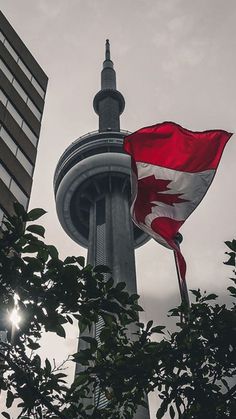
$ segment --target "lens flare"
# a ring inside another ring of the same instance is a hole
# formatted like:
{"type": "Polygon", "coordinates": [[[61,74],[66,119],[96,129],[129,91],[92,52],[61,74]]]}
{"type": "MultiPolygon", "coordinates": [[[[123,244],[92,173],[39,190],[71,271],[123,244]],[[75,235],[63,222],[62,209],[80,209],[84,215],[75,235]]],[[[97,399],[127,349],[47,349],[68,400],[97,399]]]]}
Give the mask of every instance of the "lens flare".
{"type": "Polygon", "coordinates": [[[19,324],[21,321],[21,316],[19,314],[19,310],[18,308],[14,308],[11,313],[10,318],[11,323],[12,321],[13,326],[15,326],[18,330],[19,328],[19,324]]]}
{"type": "Polygon", "coordinates": [[[19,311],[18,302],[19,298],[17,294],[15,294],[14,297],[14,307],[10,315],[10,320],[12,324],[12,326],[16,328],[17,329],[19,329],[19,325],[22,319],[21,318],[19,311]]]}

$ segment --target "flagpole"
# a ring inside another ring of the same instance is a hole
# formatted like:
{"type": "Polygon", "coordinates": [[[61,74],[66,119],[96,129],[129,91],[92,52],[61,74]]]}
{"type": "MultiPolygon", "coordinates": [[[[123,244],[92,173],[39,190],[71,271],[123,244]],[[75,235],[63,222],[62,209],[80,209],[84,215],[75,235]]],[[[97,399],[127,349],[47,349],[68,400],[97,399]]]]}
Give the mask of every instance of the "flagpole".
{"type": "MultiPolygon", "coordinates": [[[[186,279],[181,277],[178,261],[176,251],[174,251],[174,254],[176,269],[178,281],[180,293],[182,303],[189,308],[190,306],[190,304],[188,290],[187,286],[186,279]]],[[[183,240],[183,236],[179,233],[178,232],[175,238],[175,242],[179,249],[180,251],[180,244],[183,240]]]]}

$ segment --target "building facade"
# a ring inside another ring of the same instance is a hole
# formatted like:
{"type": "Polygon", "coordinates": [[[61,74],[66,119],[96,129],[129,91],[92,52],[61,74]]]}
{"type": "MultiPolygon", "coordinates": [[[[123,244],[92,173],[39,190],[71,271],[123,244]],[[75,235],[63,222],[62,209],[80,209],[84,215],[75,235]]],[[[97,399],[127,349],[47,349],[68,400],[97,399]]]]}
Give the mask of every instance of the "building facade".
{"type": "Polygon", "coordinates": [[[4,217],[13,213],[13,202],[19,202],[27,209],[31,192],[32,182],[36,157],[48,78],[20,38],[0,10],[0,225],[4,217]]]}
{"type": "MultiPolygon", "coordinates": [[[[147,241],[148,237],[132,223],[130,215],[130,157],[123,152],[123,138],[129,132],[120,130],[120,114],[124,111],[125,101],[122,94],[116,89],[116,74],[110,56],[110,48],[108,39],[106,45],[105,59],[101,75],[101,89],[96,95],[93,103],[94,109],[99,118],[99,130],[85,135],[73,142],[66,150],[60,159],[56,169],[54,182],[57,211],[60,222],[65,231],[74,241],[88,249],[88,262],[93,266],[103,264],[108,265],[112,270],[112,275],[115,283],[122,282],[126,283],[127,290],[131,293],[137,293],[134,249],[147,241]]],[[[94,395],[94,402],[102,408],[106,403],[105,395],[99,393],[99,385],[94,395]]],[[[140,407],[134,419],[149,419],[148,409],[140,407]]],[[[97,339],[103,326],[102,321],[94,328],[93,334],[97,339]]],[[[86,348],[86,342],[80,340],[79,347],[86,348]]],[[[133,329],[131,325],[129,332],[132,337],[133,329]]],[[[76,372],[79,373],[79,365],[76,372]]]]}

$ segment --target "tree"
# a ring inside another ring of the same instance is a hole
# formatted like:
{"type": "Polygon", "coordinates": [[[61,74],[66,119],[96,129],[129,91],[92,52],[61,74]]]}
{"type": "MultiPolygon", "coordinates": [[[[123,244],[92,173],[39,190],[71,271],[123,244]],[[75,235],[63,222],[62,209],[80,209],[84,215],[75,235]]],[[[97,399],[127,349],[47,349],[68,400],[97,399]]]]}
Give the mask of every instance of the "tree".
{"type": "MultiPolygon", "coordinates": [[[[156,389],[161,401],[156,417],[161,419],[167,411],[171,418],[192,419],[220,419],[236,417],[236,386],[234,382],[236,369],[236,320],[235,303],[229,309],[224,305],[219,305],[215,294],[208,295],[197,290],[191,291],[195,299],[190,308],[182,305],[169,311],[170,315],[186,319],[177,323],[177,330],[173,333],[166,332],[164,326],[155,326],[151,320],[145,325],[139,322],[137,313],[143,309],[138,304],[138,295],[129,295],[125,289],[125,284],[121,282],[115,285],[111,276],[105,281],[103,275],[111,272],[106,266],[85,266],[83,257],[71,257],[61,260],[55,247],[44,243],[44,228],[34,223],[45,212],[40,209],[31,210],[27,215],[21,205],[15,204],[16,215],[7,220],[0,241],[0,305],[1,327],[8,329],[8,342],[0,342],[1,361],[0,388],[7,392],[6,408],[10,408],[13,402],[17,400],[20,411],[18,418],[79,419],[131,419],[139,404],[145,405],[145,395],[156,389]],[[42,333],[50,331],[64,338],[65,334],[63,325],[72,323],[74,319],[79,321],[79,327],[88,348],[70,356],[69,361],[80,363],[84,368],[70,387],[66,383],[66,374],[51,364],[47,358],[44,364],[37,353],[42,333]],[[10,312],[15,306],[15,294],[23,320],[19,329],[12,333],[8,318],[10,312]],[[92,404],[91,395],[98,385],[107,398],[107,406],[102,409],[92,404]],[[89,333],[92,327],[101,317],[105,323],[100,335],[99,344],[89,333]],[[134,340],[129,339],[126,332],[131,321],[136,324],[137,332],[134,340]],[[151,341],[155,334],[164,335],[159,342],[151,341]]],[[[230,250],[227,265],[235,267],[236,244],[234,240],[226,243],[230,250]]],[[[228,288],[232,297],[236,296],[235,285],[228,288]]],[[[10,414],[5,410],[2,414],[4,418],[10,419],[10,414]]]]}

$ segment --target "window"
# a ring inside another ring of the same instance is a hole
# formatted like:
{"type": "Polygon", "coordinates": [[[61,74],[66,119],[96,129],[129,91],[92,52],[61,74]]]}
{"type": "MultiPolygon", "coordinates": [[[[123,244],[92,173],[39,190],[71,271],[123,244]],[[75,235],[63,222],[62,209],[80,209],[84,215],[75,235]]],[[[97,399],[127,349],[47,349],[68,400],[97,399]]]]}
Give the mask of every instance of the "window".
{"type": "Polygon", "coordinates": [[[3,126],[1,127],[0,128],[0,136],[8,147],[17,158],[18,160],[27,172],[31,175],[32,175],[33,171],[33,166],[32,164],[20,149],[13,139],[12,138],[8,133],[3,126]]]}
{"type": "Polygon", "coordinates": [[[43,99],[44,99],[45,95],[45,92],[34,77],[32,77],[32,81],[31,79],[33,85],[43,99]]]}
{"type": "MultiPolygon", "coordinates": [[[[7,217],[8,218],[5,213],[0,206],[0,228],[2,231],[6,230],[6,226],[3,223],[3,221],[7,221],[7,217]]],[[[0,342],[2,338],[1,336],[1,332],[3,333],[0,329],[0,342]]]]}
{"type": "Polygon", "coordinates": [[[6,106],[9,111],[13,117],[19,125],[20,126],[22,126],[23,120],[23,119],[20,115],[16,110],[14,106],[9,101],[8,99],[7,105],[8,106],[6,106]]]}
{"type": "Polygon", "coordinates": [[[15,181],[1,163],[0,164],[0,177],[5,184],[15,197],[19,203],[21,203],[24,207],[26,209],[28,202],[29,198],[27,196],[17,184],[15,181]]]}
{"type": "Polygon", "coordinates": [[[14,59],[19,65],[24,73],[31,82],[37,91],[44,100],[45,94],[45,92],[26,66],[15,51],[10,44],[1,31],[0,32],[0,41],[3,42],[3,43],[8,50],[11,55],[14,59]]]}
{"type": "Polygon", "coordinates": [[[33,145],[36,146],[38,142],[38,138],[36,136],[29,127],[26,123],[27,122],[23,121],[22,128],[22,129],[25,133],[33,145]]]}
{"type": "Polygon", "coordinates": [[[17,151],[16,156],[19,161],[25,169],[31,176],[33,172],[33,166],[30,162],[25,156],[22,151],[18,148],[17,151]]]}
{"type": "Polygon", "coordinates": [[[41,119],[41,113],[31,100],[28,96],[28,98],[26,102],[28,106],[33,113],[40,122],[41,119]]]}
{"type": "Polygon", "coordinates": [[[6,38],[5,37],[4,44],[5,46],[16,62],[18,60],[18,56],[17,54],[10,44],[6,38]]]}
{"type": "Polygon", "coordinates": [[[32,75],[31,73],[21,59],[19,57],[18,62],[18,64],[25,74],[30,81],[32,77],[32,75]]]}
{"type": "Polygon", "coordinates": [[[0,226],[2,222],[5,214],[4,213],[2,209],[1,208],[0,206],[0,226]]]}
{"type": "Polygon", "coordinates": [[[38,138],[29,127],[28,125],[23,119],[12,104],[11,103],[1,89],[0,90],[0,99],[9,111],[18,124],[22,129],[25,133],[33,145],[36,146],[38,141],[38,138]]]}
{"type": "Polygon", "coordinates": [[[24,101],[28,104],[27,105],[29,108],[34,114],[39,121],[41,120],[41,113],[38,109],[34,104],[33,102],[26,93],[25,91],[14,77],[13,75],[3,61],[0,58],[0,68],[11,83],[12,83],[16,90],[24,101]]]}
{"type": "Polygon", "coordinates": [[[13,81],[13,83],[12,83],[16,90],[24,101],[25,102],[27,101],[28,97],[24,90],[21,86],[17,81],[15,78],[13,81]]]}
{"type": "Polygon", "coordinates": [[[11,137],[3,127],[1,127],[0,130],[0,135],[3,140],[8,147],[12,152],[15,156],[18,148],[14,141],[13,141],[11,137]]]}
{"type": "Polygon", "coordinates": [[[16,182],[12,179],[10,187],[10,190],[13,194],[17,200],[17,201],[21,203],[25,209],[26,209],[28,202],[28,198],[18,185],[17,186],[16,182]]]}
{"type": "MultiPolygon", "coordinates": [[[[6,226],[3,223],[3,221],[6,221],[8,217],[6,215],[2,208],[0,206],[0,226],[1,230],[4,230],[2,231],[6,230],[6,226]]],[[[1,335],[0,337],[1,340],[1,335]]],[[[0,333],[1,334],[1,330],[0,333]]]]}
{"type": "Polygon", "coordinates": [[[7,102],[7,98],[4,94],[2,90],[0,88],[0,100],[3,104],[4,105],[6,106],[7,102]]]}
{"type": "Polygon", "coordinates": [[[13,76],[9,69],[7,67],[2,60],[1,58],[0,60],[0,68],[11,83],[12,83],[13,79],[13,76]]]}
{"type": "Polygon", "coordinates": [[[10,175],[6,170],[0,162],[0,177],[5,184],[8,188],[10,187],[11,177],[10,175]]]}

